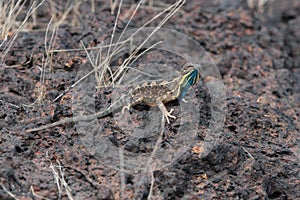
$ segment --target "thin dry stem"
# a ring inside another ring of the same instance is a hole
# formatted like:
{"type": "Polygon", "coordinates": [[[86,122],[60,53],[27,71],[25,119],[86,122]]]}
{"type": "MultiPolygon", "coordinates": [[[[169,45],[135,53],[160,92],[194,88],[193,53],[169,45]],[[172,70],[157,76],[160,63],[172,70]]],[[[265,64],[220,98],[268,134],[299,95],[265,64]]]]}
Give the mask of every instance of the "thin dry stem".
{"type": "Polygon", "coordinates": [[[21,3],[23,2],[20,0],[17,1],[17,3],[15,3],[15,0],[9,0],[5,5],[4,1],[0,3],[0,7],[2,12],[0,14],[0,24],[2,24],[1,29],[0,27],[1,39],[2,37],[4,41],[6,41],[8,37],[10,31],[13,31],[18,25],[19,24],[16,19],[22,10],[24,6],[25,2],[21,3]]]}
{"type": "Polygon", "coordinates": [[[117,2],[119,1],[115,0],[109,0],[110,2],[111,14],[114,14],[114,11],[117,5],[117,2]]]}
{"type": "Polygon", "coordinates": [[[151,175],[151,183],[149,191],[149,194],[147,198],[149,200],[153,199],[152,198],[152,196],[154,185],[155,180],[153,170],[150,171],[151,175]]]}
{"type": "Polygon", "coordinates": [[[50,63],[52,59],[52,53],[49,53],[50,48],[51,50],[51,45],[53,44],[55,36],[57,33],[57,27],[54,27],[52,31],[51,37],[49,43],[49,47],[47,43],[48,33],[49,31],[53,20],[53,16],[51,17],[46,30],[44,43],[45,47],[45,49],[46,57],[43,57],[42,62],[42,67],[39,67],[40,71],[40,81],[41,83],[38,88],[38,92],[37,97],[38,95],[36,102],[38,102],[38,103],[42,101],[44,94],[44,90],[45,90],[44,86],[46,74],[47,68],[47,66],[50,66],[50,63]]]}
{"type": "Polygon", "coordinates": [[[12,197],[12,198],[17,200],[18,199],[14,194],[7,190],[5,186],[1,183],[0,184],[0,185],[5,192],[11,197],[12,197]]]}
{"type": "Polygon", "coordinates": [[[50,200],[50,199],[39,195],[35,193],[33,186],[31,186],[30,189],[32,193],[32,195],[40,199],[49,200],[50,200]]]}
{"type": "Polygon", "coordinates": [[[71,193],[71,190],[66,181],[64,177],[65,176],[64,173],[63,168],[58,160],[56,161],[58,165],[54,165],[51,161],[50,168],[53,173],[55,181],[56,182],[59,193],[59,197],[60,199],[63,191],[64,189],[69,199],[72,200],[74,199],[71,193]]]}
{"type": "MultiPolygon", "coordinates": [[[[174,15],[179,8],[185,3],[185,0],[181,0],[183,1],[179,1],[166,9],[162,12],[158,14],[151,19],[147,22],[141,27],[136,31],[127,39],[124,41],[129,41],[135,38],[133,37],[141,30],[155,19],[157,18],[168,11],[170,11],[159,24],[154,30],[153,32],[149,34],[147,38],[140,44],[130,56],[130,57],[123,62],[114,75],[113,80],[114,81],[119,79],[124,70],[130,62],[132,58],[136,56],[136,55],[142,48],[149,39],[150,37],[154,35],[157,30],[162,27],[162,26],[170,17],[174,15]]],[[[115,55],[113,51],[111,55],[111,56],[115,55]]]]}
{"type": "MultiPolygon", "coordinates": [[[[125,32],[133,18],[136,12],[142,3],[142,1],[138,3],[131,17],[125,27],[123,31],[120,35],[116,43],[113,43],[117,22],[120,12],[122,4],[122,0],[121,1],[118,10],[117,16],[114,25],[112,36],[109,45],[101,45],[95,48],[86,48],[84,49],[87,53],[87,50],[100,49],[108,48],[107,55],[104,59],[100,57],[95,61],[90,63],[97,63],[97,68],[93,65],[94,69],[85,76],[86,77],[92,73],[94,73],[96,69],[100,69],[103,67],[101,75],[97,78],[97,82],[104,83],[103,77],[104,79],[103,73],[107,71],[111,73],[112,82],[112,86],[114,87],[116,80],[120,80],[124,74],[124,70],[128,69],[128,63],[132,63],[138,59],[143,54],[136,56],[139,51],[145,44],[149,39],[168,19],[178,11],[185,2],[185,0],[179,1],[165,9],[164,11],[158,14],[148,21],[128,38],[123,40],[123,36],[125,32]],[[122,50],[127,43],[134,39],[133,37],[146,26],[166,12],[169,12],[159,24],[159,25],[146,39],[139,47],[135,49],[128,59],[126,59],[118,69],[112,74],[109,64],[110,64],[112,57],[122,51],[122,50]],[[112,47],[114,47],[112,51],[111,50],[112,47]]],[[[82,51],[83,49],[73,49],[71,50],[55,50],[51,52],[74,51],[82,51]]],[[[98,84],[98,88],[102,86],[98,84]]],[[[96,75],[97,77],[97,72],[96,75]]]]}
{"type": "MultiPolygon", "coordinates": [[[[39,5],[34,4],[30,7],[28,12],[27,12],[25,17],[21,24],[18,27],[16,31],[12,30],[13,32],[11,35],[11,37],[8,42],[4,45],[5,40],[0,44],[0,48],[1,46],[3,49],[1,53],[0,51],[0,67],[6,66],[5,65],[5,59],[6,55],[12,46],[13,42],[14,42],[18,35],[24,28],[29,18],[36,10],[38,8],[46,1],[44,0],[42,2],[38,4],[39,5]]],[[[20,13],[22,9],[24,4],[26,1],[23,2],[22,6],[18,7],[20,1],[18,1],[15,7],[12,8],[14,9],[11,9],[8,16],[9,16],[6,23],[8,24],[12,24],[14,23],[10,20],[14,19],[11,16],[14,15],[16,15],[14,20],[19,13],[20,13]],[[16,9],[20,9],[19,10],[15,12],[16,9]]],[[[4,28],[1,32],[2,36],[4,33],[5,37],[8,35],[9,28],[4,28]]],[[[4,5],[3,3],[0,5],[4,5]]],[[[13,0],[12,3],[14,2],[13,0]]]]}

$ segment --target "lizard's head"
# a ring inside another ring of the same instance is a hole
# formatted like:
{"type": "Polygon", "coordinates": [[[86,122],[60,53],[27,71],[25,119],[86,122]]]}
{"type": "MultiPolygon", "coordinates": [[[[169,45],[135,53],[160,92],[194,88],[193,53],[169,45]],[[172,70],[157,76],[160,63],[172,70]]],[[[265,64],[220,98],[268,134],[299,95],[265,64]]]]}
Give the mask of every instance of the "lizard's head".
{"type": "Polygon", "coordinates": [[[186,87],[188,83],[190,87],[191,86],[197,83],[200,79],[200,75],[199,71],[195,66],[191,65],[186,65],[183,69],[182,73],[182,77],[180,82],[182,86],[186,87]]]}
{"type": "Polygon", "coordinates": [[[180,87],[180,92],[179,99],[182,99],[185,95],[190,87],[198,82],[200,78],[200,74],[198,70],[193,66],[186,66],[183,72],[184,74],[181,79],[179,83],[180,87]]]}

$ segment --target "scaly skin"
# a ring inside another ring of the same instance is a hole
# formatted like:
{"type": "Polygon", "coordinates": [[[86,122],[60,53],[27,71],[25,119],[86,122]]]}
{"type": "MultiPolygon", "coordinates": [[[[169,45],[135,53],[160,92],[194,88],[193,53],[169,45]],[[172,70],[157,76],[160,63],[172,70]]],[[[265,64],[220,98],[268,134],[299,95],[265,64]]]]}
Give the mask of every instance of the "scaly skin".
{"type": "Polygon", "coordinates": [[[164,104],[168,102],[172,101],[176,99],[182,99],[190,87],[199,81],[200,74],[199,74],[198,70],[191,66],[183,75],[181,75],[170,81],[163,81],[158,82],[154,81],[150,82],[145,82],[129,92],[129,93],[118,101],[113,103],[110,107],[103,111],[98,112],[94,114],[88,115],[79,116],[65,119],[49,124],[35,128],[26,130],[26,132],[31,132],[38,131],[49,128],[68,123],[80,121],[87,121],[98,118],[102,118],[112,113],[120,111],[124,112],[124,110],[129,108],[137,104],[142,103],[146,104],[150,106],[157,106],[159,107],[168,123],[169,123],[169,118],[176,118],[175,116],[171,115],[172,111],[168,112],[164,104]]]}

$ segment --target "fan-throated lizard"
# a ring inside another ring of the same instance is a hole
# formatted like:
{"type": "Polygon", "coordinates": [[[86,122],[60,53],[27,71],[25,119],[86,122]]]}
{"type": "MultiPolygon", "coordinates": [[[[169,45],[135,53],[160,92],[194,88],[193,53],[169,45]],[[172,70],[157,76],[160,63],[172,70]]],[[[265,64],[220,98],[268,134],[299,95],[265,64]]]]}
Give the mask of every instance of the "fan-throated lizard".
{"type": "Polygon", "coordinates": [[[129,92],[126,96],[123,97],[119,100],[111,104],[106,110],[98,112],[94,114],[89,115],[85,115],[63,119],[59,121],[46,125],[31,129],[26,130],[26,132],[30,132],[37,131],[68,123],[80,121],[87,121],[98,118],[102,118],[112,113],[123,110],[122,111],[124,114],[124,110],[129,108],[137,104],[142,103],[146,104],[150,106],[158,106],[169,124],[169,118],[177,118],[171,114],[173,110],[168,111],[164,104],[168,102],[172,101],[176,99],[183,99],[187,92],[190,87],[199,81],[200,77],[199,71],[195,67],[191,66],[187,66],[183,73],[177,77],[170,81],[160,81],[145,82],[129,92]]]}

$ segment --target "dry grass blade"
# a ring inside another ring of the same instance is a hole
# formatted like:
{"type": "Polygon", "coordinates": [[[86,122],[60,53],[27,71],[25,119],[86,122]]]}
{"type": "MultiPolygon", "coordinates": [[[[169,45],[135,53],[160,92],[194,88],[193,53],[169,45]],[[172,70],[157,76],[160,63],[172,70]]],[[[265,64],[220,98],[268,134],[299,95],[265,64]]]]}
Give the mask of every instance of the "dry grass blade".
{"type": "MultiPolygon", "coordinates": [[[[147,179],[147,176],[150,172],[151,177],[151,181],[149,193],[147,199],[152,199],[153,190],[154,186],[154,181],[155,181],[154,177],[153,172],[155,169],[153,169],[153,159],[159,148],[163,140],[163,136],[165,129],[165,119],[164,115],[162,115],[161,122],[161,129],[159,134],[159,138],[157,140],[149,158],[146,165],[146,169],[145,167],[143,173],[139,178],[139,182],[138,180],[137,184],[140,185],[147,179]]],[[[137,196],[140,191],[140,190],[138,186],[135,192],[135,197],[137,196]]]]}
{"type": "Polygon", "coordinates": [[[39,199],[46,200],[50,200],[50,199],[39,195],[35,193],[33,186],[31,186],[30,189],[32,193],[32,195],[38,198],[39,199]]]}
{"type": "MultiPolygon", "coordinates": [[[[173,4],[158,14],[148,21],[141,27],[136,30],[131,36],[123,40],[123,36],[126,30],[137,10],[140,6],[142,2],[142,1],[138,4],[137,5],[131,17],[125,27],[123,31],[118,38],[116,43],[121,45],[113,45],[114,33],[117,22],[117,20],[115,21],[114,30],[111,39],[110,44],[108,48],[108,52],[107,56],[99,67],[100,67],[104,66],[104,70],[108,68],[111,60],[113,56],[117,55],[117,52],[120,52],[120,49],[124,47],[127,43],[133,40],[134,40],[134,36],[139,33],[142,29],[165,13],[168,13],[154,30],[153,32],[149,34],[142,44],[141,44],[130,54],[129,58],[124,61],[118,68],[115,72],[111,78],[112,78],[112,85],[114,85],[116,81],[121,79],[124,74],[125,71],[128,67],[129,63],[131,63],[136,60],[137,54],[143,47],[149,39],[149,38],[153,36],[158,29],[162,27],[165,22],[172,16],[182,7],[185,2],[185,0],[181,0],[173,4]],[[110,52],[111,46],[114,46],[112,52],[110,52]]],[[[120,4],[118,11],[117,17],[119,16],[120,8],[121,10],[121,6],[120,4]]]]}
{"type": "MultiPolygon", "coordinates": [[[[99,83],[104,83],[103,77],[105,72],[109,71],[112,81],[111,85],[114,87],[117,81],[121,79],[126,69],[129,69],[129,64],[134,62],[143,54],[137,55],[140,49],[142,49],[151,36],[152,37],[158,29],[162,27],[164,23],[180,9],[184,4],[187,0],[181,0],[169,6],[149,20],[142,26],[135,31],[130,37],[123,38],[126,31],[134,16],[144,1],[140,1],[136,6],[128,22],[125,26],[122,32],[117,39],[113,44],[117,23],[121,9],[122,3],[123,1],[121,0],[119,5],[118,10],[117,16],[115,21],[112,36],[108,45],[100,45],[96,47],[92,48],[75,49],[61,50],[51,50],[48,52],[54,52],[87,51],[94,50],[104,51],[102,50],[107,48],[107,55],[102,58],[102,56],[97,56],[96,60],[92,60],[91,56],[87,55],[94,69],[79,80],[70,87],[73,87],[83,80],[86,76],[87,77],[93,73],[96,73],[95,76],[101,76],[96,78],[98,83],[98,87],[106,87],[110,85],[99,85],[99,83]],[[131,53],[130,57],[123,62],[113,74],[110,68],[110,63],[113,57],[124,50],[130,41],[134,40],[134,36],[135,36],[144,28],[152,22],[157,19],[167,12],[167,14],[152,33],[148,36],[142,44],[131,53]],[[100,69],[100,73],[95,71],[100,69]]],[[[56,98],[56,100],[63,95],[61,94],[56,98]]],[[[98,55],[102,54],[98,51],[98,55]]],[[[70,88],[65,91],[68,91],[72,88],[70,88]]],[[[146,51],[142,52],[145,53],[146,51]]]]}
{"type": "Polygon", "coordinates": [[[16,199],[18,198],[14,195],[14,194],[7,190],[5,186],[1,183],[0,184],[0,185],[2,188],[11,198],[16,199]]]}
{"type": "MultiPolygon", "coordinates": [[[[144,54],[152,49],[155,49],[153,48],[162,42],[158,42],[152,45],[144,51],[142,51],[144,52],[135,56],[132,56],[126,59],[125,61],[131,61],[131,63],[133,63],[137,60],[144,54]]],[[[127,64],[126,68],[128,69],[132,69],[139,72],[141,74],[147,75],[149,77],[153,76],[152,75],[141,71],[130,67],[127,64]]],[[[117,82],[117,85],[120,84],[123,79],[123,78],[125,74],[123,73],[122,75],[117,82]]],[[[133,79],[132,82],[134,81],[133,79]]],[[[138,78],[137,76],[136,78],[138,78]]]]}
{"type": "Polygon", "coordinates": [[[72,26],[76,26],[76,25],[80,24],[79,21],[78,16],[80,16],[79,8],[80,6],[83,2],[79,0],[67,0],[65,6],[63,7],[61,7],[59,3],[55,1],[51,0],[53,1],[49,1],[50,6],[52,15],[53,16],[53,20],[55,23],[56,24],[62,24],[68,22],[72,24],[72,26]]]}
{"type": "Polygon", "coordinates": [[[18,25],[19,24],[16,19],[18,15],[19,15],[23,8],[25,3],[25,0],[22,4],[22,1],[20,0],[19,1],[15,3],[15,2],[16,1],[12,0],[6,3],[3,0],[0,4],[0,7],[2,11],[1,13],[0,11],[0,22],[2,25],[0,28],[0,35],[3,40],[6,41],[9,35],[9,32],[15,30],[18,25]]]}
{"type": "MultiPolygon", "coordinates": [[[[119,79],[128,65],[132,60],[133,58],[137,56],[137,54],[143,47],[149,39],[149,38],[153,36],[158,29],[162,27],[162,25],[182,7],[185,2],[185,0],[183,0],[177,2],[155,16],[147,22],[130,36],[130,37],[122,41],[127,41],[134,40],[134,36],[137,34],[144,28],[154,20],[161,16],[163,14],[167,12],[169,12],[168,13],[159,24],[147,37],[130,55],[129,58],[124,61],[115,73],[113,78],[113,82],[119,79]]],[[[114,50],[110,55],[110,57],[114,56],[115,54],[114,50]]],[[[123,46],[121,45],[115,50],[117,50],[123,46]]],[[[130,22],[131,21],[127,22],[130,23],[130,22]]]]}
{"type": "Polygon", "coordinates": [[[254,10],[256,9],[258,13],[264,13],[265,9],[266,6],[268,2],[272,2],[274,0],[247,0],[247,3],[249,8],[254,10]]]}
{"type": "Polygon", "coordinates": [[[110,4],[111,12],[111,14],[113,14],[115,9],[117,5],[117,2],[119,1],[115,0],[109,0],[110,4]]]}
{"type": "Polygon", "coordinates": [[[64,177],[65,177],[64,173],[63,168],[58,160],[57,159],[57,164],[59,165],[54,165],[51,161],[50,168],[52,170],[54,177],[59,193],[59,199],[61,198],[63,190],[64,192],[64,189],[69,199],[72,200],[74,199],[71,193],[71,190],[66,181],[64,177]]]}
{"type": "Polygon", "coordinates": [[[13,0],[10,1],[5,4],[2,2],[0,5],[5,9],[9,9],[8,15],[5,14],[5,12],[1,15],[1,19],[5,20],[5,24],[1,30],[1,36],[5,39],[0,45],[0,46],[3,50],[0,53],[0,65],[2,68],[5,64],[5,57],[8,52],[12,46],[13,42],[14,42],[18,35],[24,28],[29,18],[36,10],[38,8],[46,1],[44,0],[40,3],[38,5],[34,4],[30,7],[24,19],[15,31],[10,29],[14,26],[11,26],[16,23],[16,18],[21,11],[26,1],[23,1],[19,0],[15,5],[13,0]],[[11,38],[6,43],[5,40],[7,40],[7,35],[11,35],[11,38]],[[8,4],[11,3],[11,6],[14,5],[16,6],[8,8],[7,4],[8,4]],[[11,34],[8,32],[12,31],[13,33],[11,34]],[[23,4],[20,3],[23,2],[23,4]],[[3,17],[4,14],[4,18],[2,18],[3,17]]]}
{"type": "MultiPolygon", "coordinates": [[[[48,24],[45,35],[45,39],[44,43],[45,47],[45,54],[46,56],[42,58],[42,66],[40,67],[38,67],[40,71],[40,80],[41,84],[39,86],[37,91],[38,91],[36,103],[37,101],[38,103],[42,101],[44,94],[44,85],[46,77],[47,67],[49,70],[47,71],[50,71],[51,70],[52,54],[50,51],[51,48],[55,40],[57,34],[58,28],[58,24],[52,26],[53,17],[52,16],[48,24]],[[50,29],[52,29],[52,31],[49,42],[47,42],[48,36],[50,29]]],[[[36,102],[32,103],[35,104],[35,103],[36,102]]]]}

